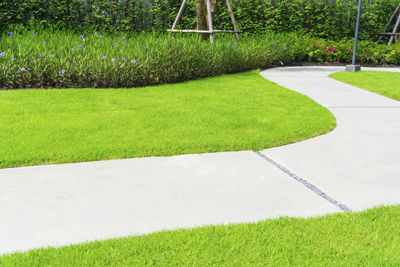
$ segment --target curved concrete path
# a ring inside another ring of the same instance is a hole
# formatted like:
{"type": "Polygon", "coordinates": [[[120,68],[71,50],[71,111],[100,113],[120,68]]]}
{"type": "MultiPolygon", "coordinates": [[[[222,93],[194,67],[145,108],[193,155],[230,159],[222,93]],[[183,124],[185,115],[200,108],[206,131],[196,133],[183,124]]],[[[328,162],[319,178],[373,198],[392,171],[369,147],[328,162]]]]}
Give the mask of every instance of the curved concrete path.
{"type": "Polygon", "coordinates": [[[282,85],[307,95],[329,108],[338,119],[338,127],[333,132],[304,142],[258,152],[248,151],[106,161],[4,169],[0,169],[0,254],[49,246],[59,246],[94,240],[148,233],[159,230],[215,224],[250,222],[282,216],[306,217],[362,209],[384,204],[400,204],[400,103],[341,83],[326,77],[331,73],[344,68],[302,67],[273,69],[261,72],[263,76],[282,85]]]}
{"type": "MultiPolygon", "coordinates": [[[[358,211],[378,205],[400,204],[400,101],[393,100],[368,91],[345,84],[327,77],[333,72],[342,71],[343,67],[293,67],[291,68],[280,68],[263,71],[262,76],[281,85],[306,95],[328,108],[335,115],[337,122],[337,128],[331,133],[295,144],[265,150],[260,152],[281,164],[297,175],[316,185],[334,199],[339,200],[353,210],[358,211]]],[[[363,70],[381,70],[399,72],[400,68],[363,68],[363,70]]]]}

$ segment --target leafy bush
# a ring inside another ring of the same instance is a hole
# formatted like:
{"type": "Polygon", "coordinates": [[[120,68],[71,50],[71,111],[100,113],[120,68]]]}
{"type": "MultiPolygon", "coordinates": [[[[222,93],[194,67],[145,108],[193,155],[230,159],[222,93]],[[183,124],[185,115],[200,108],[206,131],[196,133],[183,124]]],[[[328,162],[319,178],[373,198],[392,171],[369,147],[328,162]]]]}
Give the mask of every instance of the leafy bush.
{"type": "MultiPolygon", "coordinates": [[[[102,35],[98,33],[87,35],[80,35],[69,32],[46,32],[10,32],[0,38],[0,88],[41,88],[51,87],[62,88],[75,87],[133,87],[183,81],[204,77],[287,64],[300,61],[321,62],[351,62],[353,40],[334,42],[326,41],[322,39],[310,38],[296,34],[282,34],[272,33],[255,36],[247,36],[238,44],[232,35],[217,35],[215,47],[211,47],[209,42],[199,41],[194,35],[176,35],[144,33],[130,36],[118,35],[102,35]]],[[[400,64],[399,44],[388,49],[384,46],[362,40],[359,50],[359,60],[364,63],[385,64],[400,64]]]]}
{"type": "Polygon", "coordinates": [[[301,47],[304,46],[296,34],[272,34],[256,37],[246,38],[240,43],[234,42],[233,36],[217,36],[217,41],[213,49],[208,42],[199,41],[196,37],[188,35],[177,35],[173,37],[166,34],[141,34],[130,36],[101,35],[96,33],[88,35],[78,35],[73,33],[57,32],[32,32],[14,33],[7,35],[3,35],[0,41],[0,88],[62,87],[131,87],[155,84],[169,83],[228,73],[243,71],[260,67],[264,68],[269,66],[296,61],[301,47]]]}
{"type": "MultiPolygon", "coordinates": [[[[15,28],[15,24],[24,26],[34,30],[50,27],[54,29],[70,29],[85,32],[96,30],[111,32],[137,32],[145,30],[164,31],[171,26],[181,3],[181,0],[14,0],[10,1],[0,1],[0,31],[9,31],[15,28]]],[[[268,31],[283,32],[291,32],[296,31],[327,39],[339,40],[344,37],[353,37],[357,5],[358,0],[232,0],[232,5],[239,24],[239,29],[247,33],[264,33],[268,31]]],[[[359,37],[366,40],[375,40],[389,18],[399,0],[371,0],[364,1],[361,32],[359,37]]],[[[219,7],[215,19],[216,27],[227,29],[233,28],[224,1],[220,1],[219,7]]],[[[195,28],[195,1],[189,1],[179,26],[183,28],[195,28]]]]}

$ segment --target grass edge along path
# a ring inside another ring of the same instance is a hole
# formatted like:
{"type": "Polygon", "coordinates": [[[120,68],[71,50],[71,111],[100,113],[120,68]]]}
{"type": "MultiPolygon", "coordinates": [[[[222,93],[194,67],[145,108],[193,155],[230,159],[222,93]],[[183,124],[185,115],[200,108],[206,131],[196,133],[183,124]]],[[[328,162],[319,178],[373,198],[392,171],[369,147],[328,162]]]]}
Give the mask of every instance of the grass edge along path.
{"type": "Polygon", "coordinates": [[[197,80],[182,83],[129,89],[79,89],[57,90],[52,89],[0,91],[0,168],[46,164],[66,163],[153,156],[166,156],[195,153],[248,150],[257,150],[292,143],[323,134],[332,130],[336,124],[334,116],[325,108],[304,95],[284,88],[261,77],[258,70],[197,80]]]}
{"type": "Polygon", "coordinates": [[[352,73],[348,72],[338,72],[330,75],[329,77],[337,80],[357,87],[363,89],[400,101],[400,72],[369,71],[363,71],[359,72],[352,73]]]}
{"type": "Polygon", "coordinates": [[[287,218],[271,219],[255,223],[212,226],[190,229],[159,232],[147,235],[92,242],[58,248],[51,248],[39,249],[23,253],[17,253],[0,257],[0,266],[141,266],[145,265],[174,266],[313,266],[400,266],[400,206],[388,206],[373,209],[358,213],[338,213],[320,217],[303,219],[299,218],[287,218]]]}

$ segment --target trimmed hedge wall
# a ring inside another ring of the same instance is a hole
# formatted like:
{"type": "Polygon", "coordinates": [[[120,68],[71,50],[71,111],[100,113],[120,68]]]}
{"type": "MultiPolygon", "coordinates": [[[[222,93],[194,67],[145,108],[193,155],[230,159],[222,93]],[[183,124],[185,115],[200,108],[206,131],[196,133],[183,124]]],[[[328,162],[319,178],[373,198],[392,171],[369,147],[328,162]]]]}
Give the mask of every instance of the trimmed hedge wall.
{"type": "MultiPolygon", "coordinates": [[[[21,26],[33,29],[48,27],[55,29],[72,29],[76,31],[87,32],[95,29],[109,32],[160,31],[164,31],[171,26],[181,2],[181,0],[25,0],[2,0],[0,4],[0,31],[14,31],[21,26]]],[[[284,32],[297,31],[318,37],[336,40],[353,36],[356,17],[357,0],[231,0],[241,30],[247,33],[263,33],[267,31],[284,32]]],[[[364,11],[362,19],[361,39],[370,40],[375,40],[386,23],[399,0],[364,0],[364,11]]],[[[215,18],[216,27],[231,29],[231,25],[224,1],[220,0],[218,12],[215,18]]],[[[195,1],[191,0],[180,23],[183,28],[195,28],[195,1]]]]}

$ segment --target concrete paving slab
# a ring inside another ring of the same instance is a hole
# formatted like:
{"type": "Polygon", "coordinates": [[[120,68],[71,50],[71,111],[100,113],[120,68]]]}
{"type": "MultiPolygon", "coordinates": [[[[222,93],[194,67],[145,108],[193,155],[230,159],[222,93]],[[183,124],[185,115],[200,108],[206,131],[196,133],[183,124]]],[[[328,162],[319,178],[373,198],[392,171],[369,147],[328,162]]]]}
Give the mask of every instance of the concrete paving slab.
{"type": "Polygon", "coordinates": [[[306,217],[341,211],[338,208],[292,179],[251,151],[217,153],[154,158],[144,158],[18,168],[0,169],[0,254],[49,246],[60,246],[94,240],[150,233],[155,231],[213,224],[219,224],[251,222],[283,216],[306,217]]]}
{"type": "MultiPolygon", "coordinates": [[[[361,210],[380,205],[400,204],[400,102],[354,87],[339,82],[327,77],[331,73],[344,70],[344,68],[321,67],[303,68],[279,68],[261,72],[264,77],[281,85],[309,96],[329,109],[337,119],[337,128],[332,132],[325,135],[298,143],[261,151],[264,154],[315,185],[335,199],[342,201],[353,210],[361,210]]],[[[379,68],[362,68],[368,70],[386,70],[379,68]]],[[[387,71],[400,71],[400,69],[391,69],[387,71]]]]}

